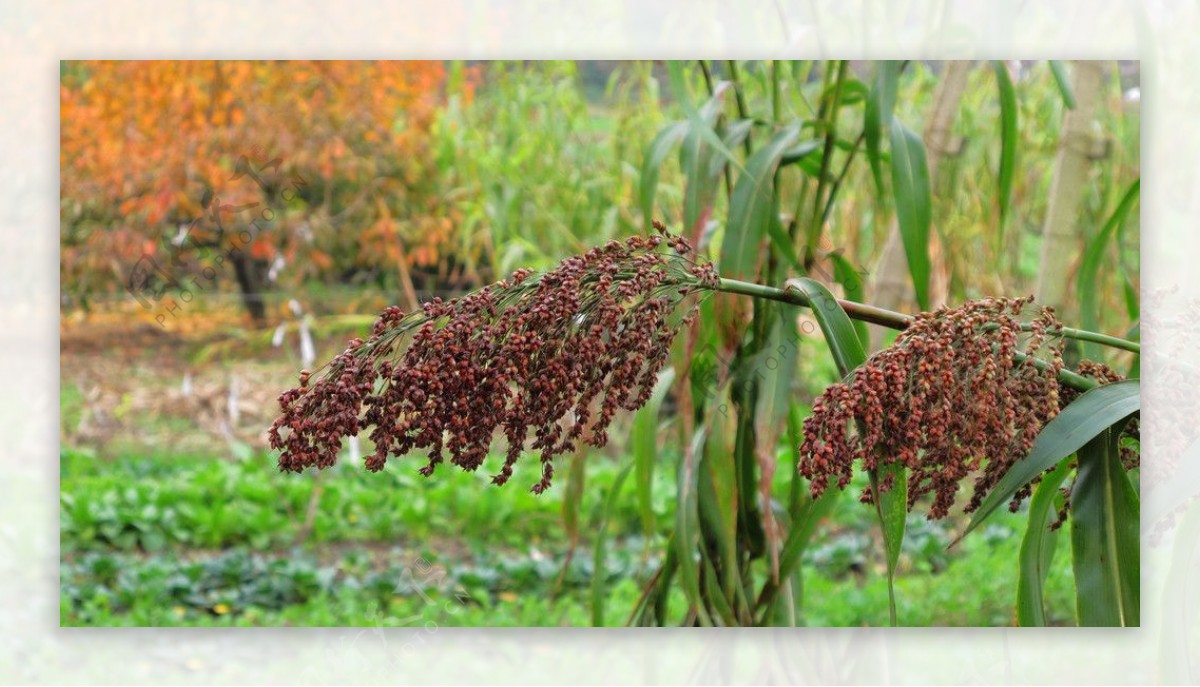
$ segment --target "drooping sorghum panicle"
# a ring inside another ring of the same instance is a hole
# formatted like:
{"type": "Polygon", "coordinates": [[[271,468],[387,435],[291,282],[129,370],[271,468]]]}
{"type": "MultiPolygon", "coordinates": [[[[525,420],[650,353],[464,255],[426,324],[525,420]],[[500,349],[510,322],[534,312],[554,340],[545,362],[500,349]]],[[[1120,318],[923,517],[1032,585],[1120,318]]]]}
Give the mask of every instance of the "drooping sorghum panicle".
{"type": "MultiPolygon", "coordinates": [[[[798,468],[811,482],[812,495],[819,496],[833,481],[840,489],[848,486],[856,460],[865,469],[874,469],[885,463],[902,463],[908,470],[908,506],[929,492],[934,495],[929,517],[946,516],[963,479],[977,472],[967,512],[973,511],[1014,462],[1027,454],[1040,430],[1059,410],[1058,372],[1062,368],[1060,326],[1049,307],[1028,313],[1032,299],[995,299],[972,301],[960,307],[919,314],[893,345],[873,355],[847,379],[828,388],[814,403],[812,414],[805,422],[798,468]],[[1039,370],[1034,354],[1045,362],[1039,370]],[[1030,321],[1022,328],[1023,312],[1030,321]]],[[[869,502],[873,497],[868,488],[862,499],[869,502]]]]}
{"type": "Polygon", "coordinates": [[[539,493],[549,486],[553,473],[552,457],[574,450],[579,441],[595,446],[605,445],[608,425],[619,409],[635,410],[647,402],[677,330],[695,311],[677,307],[691,295],[717,287],[717,276],[711,265],[692,262],[689,243],[655,223],[658,235],[616,241],[563,261],[554,270],[540,275],[521,269],[505,280],[458,299],[425,303],[422,311],[405,314],[394,306],[383,312],[367,342],[355,340],[314,383],[302,372],[300,386],[280,396],[281,415],[270,428],[271,447],[283,450],[278,465],[289,472],[334,464],[342,439],[370,426],[375,452],[365,459],[370,471],[382,470],[388,456],[400,456],[415,450],[427,451],[428,462],[420,471],[428,476],[445,459],[468,471],[482,465],[494,438],[504,435],[508,453],[493,482],[504,484],[524,449],[540,453],[543,475],[532,490],[539,493]]]}

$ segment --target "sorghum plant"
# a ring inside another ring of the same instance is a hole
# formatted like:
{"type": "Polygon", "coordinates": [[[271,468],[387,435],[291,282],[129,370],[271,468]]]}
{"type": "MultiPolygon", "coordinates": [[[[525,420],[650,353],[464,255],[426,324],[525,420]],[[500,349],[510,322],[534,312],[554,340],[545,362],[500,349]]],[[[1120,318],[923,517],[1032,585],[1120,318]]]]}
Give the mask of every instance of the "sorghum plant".
{"type": "MultiPolygon", "coordinates": [[[[833,479],[842,489],[849,484],[855,465],[874,471],[881,461],[902,464],[908,471],[907,499],[909,508],[928,492],[934,494],[930,518],[947,516],[962,481],[974,474],[974,491],[965,510],[972,513],[1013,462],[1027,455],[1042,427],[1058,412],[1059,372],[1062,368],[1060,345],[1046,338],[1060,328],[1051,311],[1043,308],[1022,327],[1021,314],[1032,299],[989,299],[918,315],[890,346],[871,357],[846,381],[831,386],[814,402],[813,413],[805,422],[799,469],[811,482],[812,496],[818,499],[833,479]],[[861,426],[863,433],[849,431],[861,426]]],[[[872,501],[869,490],[863,500],[872,501]]]]}
{"type": "Polygon", "coordinates": [[[555,270],[539,275],[521,269],[507,279],[457,300],[427,302],[421,311],[405,314],[396,306],[383,311],[368,341],[354,340],[314,382],[307,371],[301,373],[299,386],[284,393],[279,400],[283,413],[270,428],[271,447],[282,450],[278,465],[288,471],[331,466],[344,439],[370,426],[375,452],[365,459],[368,470],[382,470],[388,458],[423,449],[429,458],[421,473],[429,476],[448,454],[450,463],[470,472],[481,467],[496,436],[507,438],[507,456],[492,479],[497,485],[507,482],[524,450],[540,453],[542,476],[532,489],[539,494],[551,484],[554,456],[573,451],[580,442],[599,448],[607,443],[607,429],[618,410],[635,410],[646,403],[678,329],[691,318],[694,308],[680,314],[680,306],[698,291],[716,288],[717,278],[711,264],[695,264],[687,241],[657,225],[658,235],[613,242],[562,262],[555,270]]]}
{"type": "MultiPolygon", "coordinates": [[[[381,470],[388,458],[416,452],[426,457],[426,476],[445,460],[468,471],[482,467],[493,444],[506,446],[493,480],[503,485],[526,450],[541,458],[540,494],[552,483],[554,458],[583,444],[603,446],[617,412],[638,410],[649,400],[658,373],[672,356],[680,446],[675,527],[661,565],[648,581],[629,621],[638,624],[792,624],[803,621],[799,562],[811,538],[856,469],[868,474],[884,540],[890,592],[908,509],[927,506],[930,517],[947,516],[964,481],[972,482],[969,532],[1000,505],[1029,498],[1029,522],[1019,563],[1018,618],[1022,624],[1044,624],[1040,590],[1059,521],[1069,515],[1080,624],[1136,624],[1137,499],[1125,470],[1132,466],[1126,421],[1137,412],[1137,381],[1118,381],[1095,366],[1068,370],[1061,355],[1064,337],[1139,353],[1134,342],[1063,327],[1050,312],[1022,299],[993,298],[910,316],[866,305],[859,272],[840,252],[822,250],[825,227],[847,172],[864,151],[880,193],[890,166],[890,193],[919,303],[929,299],[930,188],[922,141],[892,115],[901,62],[881,63],[869,88],[851,79],[848,62],[759,65],[759,80],[740,79],[738,63],[700,63],[700,80],[675,63],[668,69],[687,118],[667,126],[649,147],[642,172],[641,205],[649,229],[660,168],[674,145],[685,177],[679,237],[654,221],[657,234],[607,244],[541,275],[524,271],[462,299],[429,302],[418,312],[385,311],[367,341],[356,340],[320,374],[301,373],[300,385],[280,396],[282,414],[269,431],[284,471],[332,465],[343,438],[368,429],[375,448],[366,467],[381,470]],[[796,356],[765,377],[754,367],[797,327],[796,305],[811,308],[843,378],[819,396],[807,421],[792,398],[796,356]],[[799,459],[784,504],[774,495],[775,446],[783,432],[799,459]],[[868,358],[864,322],[902,330],[895,343],[868,358]],[[848,133],[841,111],[863,101],[862,130],[848,133]],[[716,393],[694,394],[714,366],[721,368],[716,393]],[[823,267],[845,294],[841,301],[816,279],[823,267]],[[678,588],[688,603],[683,613],[672,613],[668,602],[678,588]],[[698,255],[719,254],[720,275],[698,255]],[[1074,475],[1068,502],[1060,490],[1069,472],[1074,475]],[[733,307],[739,295],[753,298],[753,308],[733,307]],[[691,102],[696,86],[708,95],[701,105],[691,102]],[[750,82],[764,86],[754,99],[750,82]]],[[[656,414],[638,425],[658,429],[656,414]]]]}

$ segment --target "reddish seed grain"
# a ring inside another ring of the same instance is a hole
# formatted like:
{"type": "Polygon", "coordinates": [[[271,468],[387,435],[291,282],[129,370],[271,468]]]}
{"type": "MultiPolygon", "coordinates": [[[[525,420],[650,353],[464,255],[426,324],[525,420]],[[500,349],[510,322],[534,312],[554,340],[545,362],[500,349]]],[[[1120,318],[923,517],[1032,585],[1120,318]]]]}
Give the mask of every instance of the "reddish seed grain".
{"type": "MultiPolygon", "coordinates": [[[[1022,332],[1020,315],[1032,299],[989,299],[918,315],[910,327],[897,337],[895,344],[871,357],[849,380],[829,387],[815,402],[812,415],[806,420],[798,468],[810,481],[813,497],[821,495],[831,483],[843,488],[849,484],[855,464],[871,470],[883,463],[902,463],[908,470],[908,506],[927,494],[934,495],[929,516],[936,519],[947,515],[963,480],[974,474],[973,494],[965,510],[973,512],[1014,462],[1028,453],[1040,429],[1059,412],[1059,386],[1056,377],[1062,366],[1061,342],[1051,336],[1059,326],[1049,308],[1035,313],[1029,332],[1022,332]],[[1017,363],[1014,353],[1038,354],[1049,363],[1039,371],[1030,359],[1017,363]]],[[[862,499],[870,502],[874,496],[867,490],[862,499]]]]}
{"type": "Polygon", "coordinates": [[[495,438],[506,438],[506,458],[492,480],[501,485],[512,476],[514,465],[527,450],[539,454],[542,477],[531,489],[539,494],[552,483],[554,456],[573,451],[580,442],[599,447],[607,442],[607,427],[620,410],[634,411],[646,403],[682,320],[675,312],[688,296],[717,287],[717,276],[711,264],[694,264],[688,243],[655,223],[659,235],[616,241],[563,261],[556,269],[541,275],[519,269],[510,278],[458,299],[425,303],[420,312],[406,314],[393,305],[382,313],[366,343],[355,339],[320,378],[302,373],[300,386],[279,396],[282,413],[269,430],[271,446],[282,451],[278,465],[289,472],[334,464],[343,439],[373,426],[369,436],[377,450],[365,459],[368,470],[382,470],[388,458],[419,451],[428,455],[422,474],[429,475],[445,460],[467,471],[481,467],[495,438]],[[673,252],[657,250],[665,243],[673,252]]]}

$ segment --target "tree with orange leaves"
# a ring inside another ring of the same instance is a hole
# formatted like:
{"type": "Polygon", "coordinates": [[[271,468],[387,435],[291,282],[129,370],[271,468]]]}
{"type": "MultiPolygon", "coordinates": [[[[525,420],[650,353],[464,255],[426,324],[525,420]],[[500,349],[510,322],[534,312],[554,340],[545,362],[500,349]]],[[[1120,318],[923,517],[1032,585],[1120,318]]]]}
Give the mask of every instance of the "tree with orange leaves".
{"type": "Polygon", "coordinates": [[[90,294],[126,288],[164,324],[178,315],[198,290],[221,288],[233,278],[254,321],[263,322],[267,314],[260,292],[280,279],[293,284],[308,278],[342,279],[357,272],[381,267],[378,256],[395,251],[364,250],[357,238],[369,229],[408,254],[439,254],[438,238],[403,232],[402,227],[443,222],[442,208],[428,202],[431,169],[425,149],[428,130],[445,93],[445,69],[441,62],[296,61],[292,62],[210,61],[96,61],[64,63],[61,86],[61,164],[62,276],[64,291],[85,301],[90,294]]]}

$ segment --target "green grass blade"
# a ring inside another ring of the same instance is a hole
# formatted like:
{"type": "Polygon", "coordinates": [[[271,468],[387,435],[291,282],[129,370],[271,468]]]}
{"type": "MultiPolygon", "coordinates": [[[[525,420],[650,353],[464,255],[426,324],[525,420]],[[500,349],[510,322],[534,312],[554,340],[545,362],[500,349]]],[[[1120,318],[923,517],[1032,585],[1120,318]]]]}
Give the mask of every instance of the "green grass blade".
{"type": "Polygon", "coordinates": [[[1059,532],[1048,529],[1056,515],[1056,500],[1059,496],[1059,489],[1069,471],[1066,463],[1061,463],[1045,475],[1035,491],[1030,502],[1026,531],[1021,544],[1019,573],[1017,593],[1017,613],[1019,625],[1023,627],[1046,626],[1046,620],[1043,599],[1043,592],[1046,576],[1057,547],[1059,532]]]}
{"type": "Polygon", "coordinates": [[[1075,109],[1076,103],[1064,63],[1058,60],[1050,60],[1049,65],[1055,82],[1063,101],[1064,105],[1069,109],[1075,109]]]}
{"type": "Polygon", "coordinates": [[[631,448],[634,460],[638,509],[643,528],[643,535],[649,539],[654,534],[654,515],[652,505],[652,496],[654,467],[658,459],[658,443],[659,413],[662,401],[674,381],[675,373],[674,368],[667,368],[660,373],[654,389],[648,402],[635,415],[631,436],[631,448]]]}
{"type": "Polygon", "coordinates": [[[707,420],[708,438],[704,445],[704,452],[699,462],[698,499],[699,511],[702,522],[706,524],[705,533],[713,536],[720,559],[721,570],[726,573],[724,592],[726,598],[732,598],[733,584],[737,576],[737,522],[739,503],[737,472],[734,449],[735,431],[733,418],[728,409],[733,408],[727,384],[717,403],[712,404],[707,420]]]}
{"type": "Polygon", "coordinates": [[[729,82],[722,82],[718,84],[712,97],[700,108],[696,108],[691,99],[687,89],[683,63],[676,61],[667,62],[669,78],[680,105],[686,115],[690,125],[690,129],[698,131],[706,144],[728,161],[739,172],[742,168],[736,157],[722,141],[713,128],[720,109],[719,105],[725,93],[731,85],[729,82]]]}
{"type": "Polygon", "coordinates": [[[692,125],[685,136],[680,151],[680,163],[685,179],[683,210],[683,233],[690,235],[699,229],[698,225],[711,203],[716,186],[708,172],[712,158],[711,149],[705,145],[702,133],[705,125],[692,125]]]}
{"type": "MultiPolygon", "coordinates": [[[[813,160],[810,155],[822,148],[822,142],[815,139],[802,141],[788,150],[781,156],[779,164],[781,167],[813,160]]],[[[819,164],[814,162],[818,167],[811,172],[813,177],[819,176],[819,164]]]]}
{"type": "Polygon", "coordinates": [[[580,539],[580,508],[584,499],[587,451],[578,451],[571,456],[570,466],[566,488],[563,495],[563,513],[564,525],[573,551],[580,539]]]}
{"type": "Polygon", "coordinates": [[[1132,379],[1097,387],[1084,393],[1065,408],[1043,428],[1029,454],[1015,463],[983,501],[965,531],[955,541],[960,540],[973,530],[1001,505],[1009,501],[1015,492],[1039,474],[1049,469],[1068,457],[1111,426],[1125,419],[1140,409],[1140,380],[1132,379]]]}
{"type": "Polygon", "coordinates": [[[820,327],[842,377],[846,376],[864,362],[866,358],[865,350],[854,329],[852,321],[842,308],[835,297],[823,284],[810,278],[797,278],[786,281],[785,290],[798,293],[806,298],[811,305],[812,312],[820,327]]]}
{"type": "Polygon", "coordinates": [[[735,627],[739,625],[729,599],[719,585],[717,574],[711,560],[705,556],[702,556],[702,563],[704,567],[704,573],[706,598],[711,600],[713,608],[720,619],[723,626],[728,627],[735,627]]]}
{"type": "Polygon", "coordinates": [[[1078,451],[1079,469],[1071,499],[1071,537],[1077,596],[1077,607],[1080,626],[1115,626],[1128,627],[1140,625],[1140,548],[1138,527],[1139,511],[1138,497],[1120,463],[1119,436],[1123,424],[1119,423],[1094,438],[1078,451]]]}
{"type": "MultiPolygon", "coordinates": [[[[729,123],[724,129],[722,140],[725,146],[731,150],[736,148],[744,142],[751,132],[754,122],[749,119],[741,119],[729,123]]],[[[709,174],[710,178],[717,179],[727,163],[726,158],[719,156],[713,156],[710,163],[709,174]]]]}
{"type": "Polygon", "coordinates": [[[607,595],[605,591],[606,587],[605,561],[607,549],[607,529],[623,486],[631,470],[632,465],[626,465],[618,474],[608,494],[602,515],[597,529],[593,555],[593,573],[591,587],[591,595],[592,617],[593,626],[599,627],[604,626],[605,602],[607,595]]]}
{"type": "MultiPolygon", "coordinates": [[[[1100,271],[1105,257],[1113,246],[1119,247],[1117,239],[1119,228],[1123,225],[1138,202],[1140,194],[1140,179],[1133,182],[1123,195],[1121,199],[1100,230],[1087,242],[1076,279],[1076,289],[1080,296],[1081,328],[1092,330],[1098,329],[1100,310],[1097,297],[1100,271]]],[[[1089,357],[1096,358],[1100,353],[1098,344],[1086,343],[1085,352],[1089,357]]]]}
{"type": "Polygon", "coordinates": [[[920,138],[894,117],[890,131],[893,192],[898,223],[919,307],[923,310],[929,310],[929,281],[931,268],[929,253],[929,234],[931,222],[931,201],[929,176],[924,146],[920,138]]]}
{"type": "Polygon", "coordinates": [[[885,463],[875,470],[869,471],[872,490],[884,540],[887,565],[890,622],[893,627],[898,625],[898,620],[894,589],[896,572],[905,532],[907,509],[907,480],[905,467],[898,463],[885,463]],[[892,482],[890,489],[880,492],[880,485],[888,481],[892,482]]]}
{"type": "Polygon", "coordinates": [[[864,130],[867,153],[878,196],[881,199],[885,193],[883,178],[883,141],[885,125],[891,121],[897,92],[901,61],[888,60],[877,63],[876,74],[866,101],[864,116],[864,130]]]}
{"type": "Polygon", "coordinates": [[[996,78],[999,95],[1001,123],[1001,151],[998,178],[998,205],[1000,221],[996,240],[997,246],[1003,245],[1003,236],[1010,211],[1016,162],[1018,139],[1018,109],[1015,89],[1004,61],[993,61],[992,66],[996,78]]]}
{"type": "Polygon", "coordinates": [[[674,147],[682,141],[688,129],[688,122],[675,122],[660,131],[647,150],[643,163],[640,176],[639,198],[646,229],[649,230],[654,216],[654,205],[661,166],[674,147]]]}
{"type": "Polygon", "coordinates": [[[678,498],[676,516],[676,530],[674,540],[681,584],[691,610],[695,613],[701,624],[711,626],[701,595],[700,578],[695,556],[699,539],[699,458],[706,432],[703,427],[698,427],[691,438],[690,452],[686,453],[680,461],[678,473],[678,498]]]}
{"type": "MultiPolygon", "coordinates": [[[[853,301],[864,302],[864,284],[861,274],[841,252],[836,251],[828,255],[833,265],[833,279],[843,287],[847,299],[853,301]]],[[[866,324],[855,319],[852,323],[861,342],[866,346],[869,339],[866,324]]]]}
{"type": "Polygon", "coordinates": [[[799,137],[799,125],[793,125],[780,130],[747,161],[745,172],[739,175],[730,203],[728,222],[721,252],[720,267],[722,275],[732,278],[752,278],[757,269],[761,242],[768,232],[768,224],[774,201],[774,175],[782,155],[799,137]]]}

